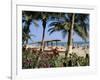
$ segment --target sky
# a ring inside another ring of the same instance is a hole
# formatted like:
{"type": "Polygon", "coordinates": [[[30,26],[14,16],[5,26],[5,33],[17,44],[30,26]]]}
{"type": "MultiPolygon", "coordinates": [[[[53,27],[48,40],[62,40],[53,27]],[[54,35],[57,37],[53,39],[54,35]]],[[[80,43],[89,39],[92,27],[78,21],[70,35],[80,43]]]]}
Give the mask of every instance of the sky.
{"type": "MultiPolygon", "coordinates": [[[[31,37],[34,42],[37,42],[42,40],[42,32],[43,34],[42,22],[40,21],[38,21],[38,24],[40,25],[36,26],[35,27],[34,23],[31,23],[30,28],[30,34],[33,34],[36,35],[31,37]]],[[[52,33],[54,34],[49,35],[48,29],[51,27],[48,27],[49,23],[47,23],[45,32],[45,36],[44,40],[51,40],[58,39],[62,41],[63,42],[67,42],[67,34],[65,38],[62,37],[62,33],[57,31],[57,32],[52,33]]],[[[74,34],[73,38],[74,42],[84,41],[76,34],[74,34]]],[[[29,43],[31,43],[33,42],[29,40],[29,43]]]]}

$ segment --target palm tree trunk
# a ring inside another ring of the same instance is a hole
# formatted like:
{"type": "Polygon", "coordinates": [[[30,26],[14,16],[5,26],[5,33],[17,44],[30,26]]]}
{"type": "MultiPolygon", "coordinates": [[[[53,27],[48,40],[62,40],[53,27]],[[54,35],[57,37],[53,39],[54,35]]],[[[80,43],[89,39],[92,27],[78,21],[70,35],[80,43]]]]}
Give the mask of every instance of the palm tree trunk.
{"type": "Polygon", "coordinates": [[[45,33],[45,29],[43,29],[42,41],[41,46],[41,50],[44,51],[44,43],[45,45],[44,41],[45,33]]]}
{"type": "Polygon", "coordinates": [[[46,22],[46,19],[44,19],[42,20],[43,30],[42,41],[41,46],[41,50],[43,53],[45,45],[44,39],[45,35],[46,22]]]}
{"type": "Polygon", "coordinates": [[[40,59],[41,60],[40,56],[41,54],[44,50],[45,45],[44,41],[45,33],[46,23],[46,19],[45,17],[42,21],[43,31],[42,39],[40,51],[37,57],[37,61],[35,67],[38,67],[39,63],[40,59]]]}
{"type": "Polygon", "coordinates": [[[66,51],[65,55],[65,59],[66,58],[70,56],[68,55],[72,53],[72,44],[73,32],[74,22],[75,14],[73,12],[72,16],[72,20],[71,24],[70,29],[68,32],[68,39],[66,51]]]}
{"type": "Polygon", "coordinates": [[[45,28],[43,28],[43,30],[42,41],[40,51],[38,54],[37,58],[35,59],[37,60],[36,63],[35,67],[37,68],[39,64],[40,59],[41,60],[40,56],[44,50],[44,44],[45,46],[44,40],[45,32],[45,28]]]}

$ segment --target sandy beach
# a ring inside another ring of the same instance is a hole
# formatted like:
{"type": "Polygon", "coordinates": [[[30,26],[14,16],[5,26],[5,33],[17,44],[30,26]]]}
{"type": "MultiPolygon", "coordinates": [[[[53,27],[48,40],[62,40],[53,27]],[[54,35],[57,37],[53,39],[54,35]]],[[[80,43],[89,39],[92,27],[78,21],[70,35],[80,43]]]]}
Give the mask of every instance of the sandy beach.
{"type": "MultiPolygon", "coordinates": [[[[85,57],[87,53],[88,55],[89,53],[89,48],[79,47],[74,47],[72,50],[72,52],[77,54],[78,56],[85,57]]],[[[64,55],[66,50],[66,48],[62,46],[48,46],[47,48],[47,45],[44,49],[45,52],[50,52],[54,49],[56,49],[59,53],[59,55],[64,55]]],[[[39,50],[41,48],[38,46],[39,47],[33,46],[28,45],[27,48],[31,48],[39,50]]]]}

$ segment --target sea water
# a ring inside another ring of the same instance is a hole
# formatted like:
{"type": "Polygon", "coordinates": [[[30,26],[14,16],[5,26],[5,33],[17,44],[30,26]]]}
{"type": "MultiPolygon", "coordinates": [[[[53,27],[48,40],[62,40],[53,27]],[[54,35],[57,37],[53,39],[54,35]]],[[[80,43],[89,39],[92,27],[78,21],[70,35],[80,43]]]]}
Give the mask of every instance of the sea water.
{"type": "MultiPolygon", "coordinates": [[[[56,42],[58,43],[54,42],[50,43],[52,42],[48,43],[48,45],[46,43],[45,46],[60,46],[66,47],[67,46],[67,42],[56,42]]],[[[89,42],[73,42],[73,46],[75,47],[79,46],[80,47],[85,47],[85,46],[89,47],[89,42]]],[[[39,47],[37,46],[41,46],[41,44],[28,44],[32,46],[34,46],[32,45],[39,47]]]]}
{"type": "MultiPolygon", "coordinates": [[[[89,46],[89,42],[73,42],[73,46],[75,47],[76,46],[81,46],[81,47],[85,46],[89,46]]],[[[67,46],[67,42],[57,42],[57,44],[55,43],[52,44],[52,46],[61,46],[66,47],[67,46]]],[[[50,42],[48,45],[49,46],[51,46],[50,42]]]]}

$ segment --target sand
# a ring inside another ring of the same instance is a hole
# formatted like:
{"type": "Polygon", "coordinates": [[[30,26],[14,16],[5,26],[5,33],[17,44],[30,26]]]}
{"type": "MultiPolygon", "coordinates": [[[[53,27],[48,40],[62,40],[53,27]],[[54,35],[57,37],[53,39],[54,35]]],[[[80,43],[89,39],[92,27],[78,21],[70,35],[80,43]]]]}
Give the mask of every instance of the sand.
{"type": "MultiPolygon", "coordinates": [[[[78,48],[76,47],[72,49],[72,52],[77,54],[78,56],[85,57],[87,53],[88,55],[89,53],[89,49],[87,48],[80,47],[78,48]]],[[[66,48],[62,46],[56,46],[58,47],[55,46],[53,47],[45,47],[44,51],[45,50],[48,50],[49,51],[53,49],[57,48],[57,49],[60,53],[58,54],[63,55],[64,55],[64,53],[66,50],[66,48]]]]}
{"type": "MultiPolygon", "coordinates": [[[[85,57],[87,53],[88,55],[89,53],[89,48],[79,47],[74,47],[72,50],[72,52],[77,54],[78,56],[85,57]]],[[[65,55],[66,48],[62,46],[52,46],[54,47],[48,46],[47,48],[47,45],[44,49],[44,51],[49,51],[50,53],[51,50],[56,48],[59,52],[60,55],[65,55]]],[[[29,47],[32,48],[37,48],[38,51],[40,49],[40,47],[31,46],[27,46],[29,49],[29,47]]]]}

